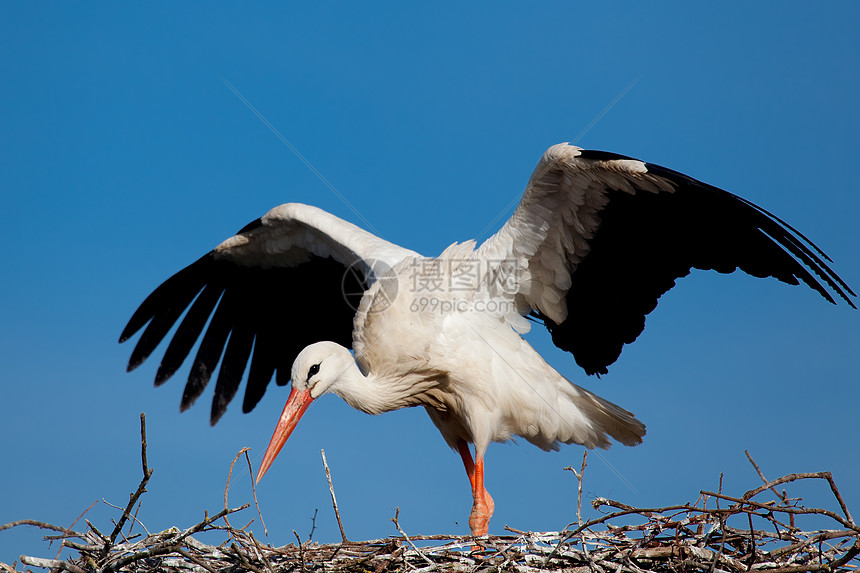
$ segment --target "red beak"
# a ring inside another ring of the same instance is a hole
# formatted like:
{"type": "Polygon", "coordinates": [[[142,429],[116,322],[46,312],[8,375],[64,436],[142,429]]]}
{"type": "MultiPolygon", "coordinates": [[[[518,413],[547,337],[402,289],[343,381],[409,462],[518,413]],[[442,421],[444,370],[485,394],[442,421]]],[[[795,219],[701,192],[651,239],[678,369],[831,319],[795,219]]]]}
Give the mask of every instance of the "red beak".
{"type": "Polygon", "coordinates": [[[269,468],[312,401],[309,389],[299,391],[292,389],[273,435],[265,453],[255,482],[258,483],[269,468]]]}

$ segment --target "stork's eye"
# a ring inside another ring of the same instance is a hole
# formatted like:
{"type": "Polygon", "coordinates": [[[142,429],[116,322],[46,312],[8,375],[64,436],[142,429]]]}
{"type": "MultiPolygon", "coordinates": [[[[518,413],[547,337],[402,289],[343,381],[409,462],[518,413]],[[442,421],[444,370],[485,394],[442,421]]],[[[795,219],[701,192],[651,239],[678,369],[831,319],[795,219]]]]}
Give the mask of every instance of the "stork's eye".
{"type": "Polygon", "coordinates": [[[318,363],[311,366],[308,371],[307,380],[310,380],[310,378],[319,373],[320,365],[319,363],[318,363]]]}

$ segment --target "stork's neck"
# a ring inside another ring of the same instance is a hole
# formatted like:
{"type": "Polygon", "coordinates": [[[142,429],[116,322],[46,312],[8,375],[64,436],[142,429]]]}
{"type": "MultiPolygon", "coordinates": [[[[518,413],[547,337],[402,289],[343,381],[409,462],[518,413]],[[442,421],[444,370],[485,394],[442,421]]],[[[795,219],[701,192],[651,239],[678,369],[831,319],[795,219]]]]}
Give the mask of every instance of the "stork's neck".
{"type": "Polygon", "coordinates": [[[339,396],[352,407],[369,414],[378,414],[388,411],[410,406],[416,405],[418,395],[435,385],[434,381],[414,372],[409,372],[395,376],[377,375],[373,373],[366,375],[362,373],[351,355],[348,363],[344,365],[344,370],[332,385],[329,391],[339,396]]]}

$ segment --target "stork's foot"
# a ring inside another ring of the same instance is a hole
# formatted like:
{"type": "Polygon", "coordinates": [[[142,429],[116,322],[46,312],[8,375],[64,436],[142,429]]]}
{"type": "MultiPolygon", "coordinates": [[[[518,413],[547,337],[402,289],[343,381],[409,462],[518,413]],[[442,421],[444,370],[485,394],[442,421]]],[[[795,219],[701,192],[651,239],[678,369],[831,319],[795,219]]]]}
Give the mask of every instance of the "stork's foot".
{"type": "Polygon", "coordinates": [[[482,495],[476,495],[474,501],[470,515],[469,522],[472,535],[476,537],[486,535],[488,531],[489,523],[494,511],[494,504],[493,500],[487,491],[483,490],[482,495]]]}

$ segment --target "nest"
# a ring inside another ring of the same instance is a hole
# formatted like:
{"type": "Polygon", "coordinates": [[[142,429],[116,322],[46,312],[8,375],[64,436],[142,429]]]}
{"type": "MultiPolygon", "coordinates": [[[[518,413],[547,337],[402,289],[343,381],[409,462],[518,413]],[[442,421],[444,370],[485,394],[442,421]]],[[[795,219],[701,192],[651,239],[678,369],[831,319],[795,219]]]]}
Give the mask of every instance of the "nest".
{"type": "MultiPolygon", "coordinates": [[[[375,573],[410,571],[527,572],[549,570],[575,573],[710,572],[747,572],[790,573],[812,571],[855,572],[860,564],[860,528],[853,520],[829,472],[797,473],[767,481],[753,459],[748,456],[764,484],[737,497],[703,490],[696,503],[656,508],[637,508],[599,497],[591,505],[604,515],[587,521],[582,521],[582,480],[586,465],[587,451],[579,471],[569,467],[579,481],[577,521],[558,532],[525,532],[506,527],[510,535],[480,537],[437,535],[408,536],[400,526],[397,513],[392,519],[400,535],[382,539],[357,542],[347,540],[341,525],[342,542],[333,544],[297,543],[279,547],[261,544],[246,527],[234,528],[227,517],[250,506],[228,508],[225,488],[225,509],[184,530],[172,529],[144,536],[122,532],[137,520],[133,511],[152,473],[146,462],[145,418],[141,415],[141,446],[143,479],[109,535],[87,521],[87,530],[81,532],[27,519],[0,526],[0,531],[26,524],[57,532],[46,537],[77,553],[77,557],[65,560],[20,556],[21,565],[75,573],[151,572],[184,573],[229,573],[248,570],[257,573],[306,573],[327,571],[375,573]],[[792,498],[776,487],[802,480],[822,480],[828,484],[840,511],[804,507],[800,498],[792,498]],[[225,541],[217,546],[200,542],[193,535],[213,531],[222,532],[225,541]],[[826,519],[831,529],[804,530],[798,522],[814,519],[819,523],[826,519]]],[[[336,499],[323,452],[334,510],[340,525],[336,499]]],[[[22,571],[17,566],[0,563],[2,571],[22,571]]]]}

